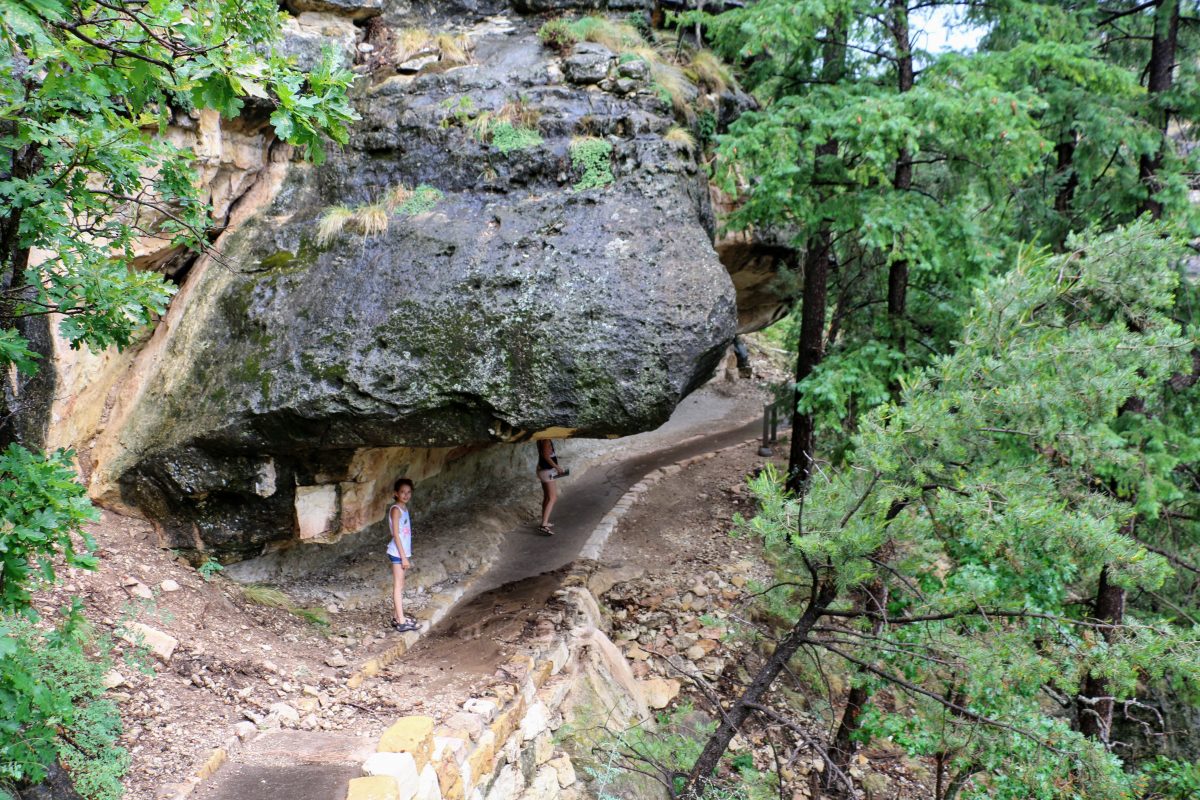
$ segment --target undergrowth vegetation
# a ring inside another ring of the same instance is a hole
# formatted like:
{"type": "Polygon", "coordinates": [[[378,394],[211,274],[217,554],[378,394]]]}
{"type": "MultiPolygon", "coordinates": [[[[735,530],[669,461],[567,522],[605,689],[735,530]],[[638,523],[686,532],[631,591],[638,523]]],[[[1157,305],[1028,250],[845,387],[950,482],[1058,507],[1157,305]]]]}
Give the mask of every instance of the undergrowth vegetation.
{"type": "Polygon", "coordinates": [[[698,111],[712,106],[712,101],[702,93],[698,96],[692,87],[693,83],[718,96],[737,83],[732,73],[716,54],[706,49],[686,48],[659,40],[642,15],[632,15],[628,21],[615,20],[599,15],[589,15],[571,21],[561,18],[552,19],[543,24],[537,33],[544,46],[565,54],[578,42],[592,42],[608,48],[622,61],[641,59],[648,65],[651,82],[649,88],[682,119],[692,119],[698,111]]]}
{"type": "Polygon", "coordinates": [[[685,128],[678,126],[673,126],[664,135],[663,140],[679,148],[689,152],[695,149],[696,145],[696,140],[692,133],[685,128]]]}
{"type": "Polygon", "coordinates": [[[580,177],[573,187],[576,191],[602,187],[614,181],[611,164],[612,145],[604,139],[597,137],[585,136],[575,138],[570,145],[570,152],[573,168],[580,173],[580,177]]]}
{"type": "MultiPolygon", "coordinates": [[[[556,738],[569,746],[575,761],[587,776],[589,789],[598,800],[618,800],[629,797],[651,797],[666,789],[666,796],[675,797],[682,788],[682,778],[699,754],[704,741],[716,728],[716,722],[687,701],[624,727],[615,727],[609,717],[601,718],[600,712],[592,706],[574,709],[571,721],[556,734],[556,738]]],[[[739,785],[708,784],[696,800],[773,800],[778,797],[778,782],[772,775],[755,770],[752,758],[745,754],[728,758],[726,768],[744,779],[739,785]]]]}
{"type": "Polygon", "coordinates": [[[13,444],[0,455],[0,595],[0,791],[6,783],[35,783],[43,779],[50,764],[60,762],[68,767],[78,790],[89,800],[114,800],[121,795],[120,779],[130,763],[126,751],[117,744],[122,727],[115,707],[103,697],[102,677],[109,667],[110,642],[94,637],[82,614],[82,603],[76,598],[53,619],[41,619],[31,604],[33,592],[58,582],[55,564],[93,570],[98,562],[90,553],[96,545],[82,525],[98,518],[71,466],[74,453],[59,451],[42,458],[13,444]]]}
{"type": "Polygon", "coordinates": [[[327,628],[330,624],[327,612],[319,607],[301,605],[293,601],[291,597],[278,588],[259,584],[252,584],[242,587],[242,596],[249,603],[266,607],[282,609],[320,628],[327,628]]]}
{"type": "Polygon", "coordinates": [[[351,206],[343,204],[327,209],[318,220],[316,228],[317,243],[321,246],[326,246],[347,231],[368,237],[385,233],[388,229],[393,216],[413,216],[431,211],[444,196],[442,192],[434,187],[422,184],[412,189],[399,185],[391,188],[376,202],[351,206]]]}
{"type": "Polygon", "coordinates": [[[392,34],[390,53],[392,61],[399,64],[424,56],[433,56],[448,66],[453,66],[470,63],[472,44],[470,37],[463,34],[435,33],[420,27],[409,27],[400,29],[392,34]]]}
{"type": "Polygon", "coordinates": [[[448,111],[439,124],[443,129],[455,126],[460,127],[472,138],[481,143],[489,144],[502,154],[536,147],[544,143],[538,127],[541,112],[526,96],[517,96],[495,110],[477,110],[473,100],[468,96],[462,96],[456,100],[448,99],[441,106],[448,111]]]}

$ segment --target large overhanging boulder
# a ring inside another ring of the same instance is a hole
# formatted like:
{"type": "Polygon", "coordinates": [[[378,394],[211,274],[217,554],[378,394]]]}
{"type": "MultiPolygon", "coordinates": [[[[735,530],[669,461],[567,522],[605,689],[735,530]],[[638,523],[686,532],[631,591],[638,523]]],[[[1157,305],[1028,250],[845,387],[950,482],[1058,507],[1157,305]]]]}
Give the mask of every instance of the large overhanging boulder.
{"type": "MultiPolygon", "coordinates": [[[[112,449],[96,480],[119,484],[123,498],[159,521],[170,545],[251,555],[265,543],[303,533],[306,513],[328,521],[337,516],[341,488],[367,453],[397,453],[517,441],[550,429],[591,437],[626,435],[658,427],[687,393],[706,379],[736,330],[734,289],[711,244],[711,217],[704,175],[689,150],[662,138],[673,122],[670,109],[649,86],[608,93],[569,85],[530,27],[482,36],[476,43],[475,65],[417,77],[396,76],[361,92],[358,123],[349,147],[318,169],[293,163],[270,204],[222,240],[220,257],[193,271],[168,330],[157,331],[153,359],[141,364],[143,392],[121,413],[120,450],[112,449]],[[541,144],[503,153],[448,119],[466,97],[472,110],[496,109],[517,97],[540,113],[541,144]],[[440,193],[387,216],[387,229],[367,236],[349,226],[322,244],[317,226],[333,206],[376,203],[398,186],[434,186],[440,193]],[[572,140],[585,130],[612,147],[612,185],[577,190],[580,170],[572,165],[572,140]]],[[[390,456],[375,459],[386,469],[408,461],[390,456]]]]}

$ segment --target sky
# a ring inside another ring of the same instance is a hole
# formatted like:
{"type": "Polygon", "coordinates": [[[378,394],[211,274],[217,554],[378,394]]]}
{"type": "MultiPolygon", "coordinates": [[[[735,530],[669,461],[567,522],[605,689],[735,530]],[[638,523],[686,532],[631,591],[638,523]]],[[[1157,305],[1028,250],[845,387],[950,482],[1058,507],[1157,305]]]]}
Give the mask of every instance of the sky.
{"type": "Polygon", "coordinates": [[[923,9],[913,13],[910,18],[910,29],[923,31],[914,42],[915,47],[933,53],[943,52],[949,50],[967,50],[974,49],[985,31],[982,27],[974,26],[969,27],[961,24],[961,15],[956,9],[943,6],[939,6],[931,9],[923,9]]]}

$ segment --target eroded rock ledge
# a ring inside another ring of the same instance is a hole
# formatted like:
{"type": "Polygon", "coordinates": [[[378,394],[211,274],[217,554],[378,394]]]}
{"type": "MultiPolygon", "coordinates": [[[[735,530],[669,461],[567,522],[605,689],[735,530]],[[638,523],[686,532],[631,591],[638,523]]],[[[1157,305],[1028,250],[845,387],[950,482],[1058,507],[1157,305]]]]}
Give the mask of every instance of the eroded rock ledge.
{"type": "Polygon", "coordinates": [[[93,484],[156,518],[169,546],[246,556],[303,531],[305,507],[341,533],[377,522],[384,479],[422,460],[448,462],[493,443],[518,441],[549,430],[583,436],[617,436],[654,428],[665,420],[679,400],[708,377],[737,327],[734,288],[711,243],[712,217],[704,175],[690,149],[663,139],[675,122],[671,105],[647,82],[620,72],[618,59],[593,47],[586,53],[613,77],[585,87],[564,78],[563,60],[538,42],[535,21],[506,15],[454,33],[474,51],[469,64],[359,82],[357,123],[349,146],[318,168],[292,162],[276,173],[268,202],[220,242],[221,257],[195,266],[171,314],[139,357],[136,382],[120,394],[97,453],[93,484]],[[385,200],[395,188],[429,187],[428,201],[388,216],[370,236],[350,226],[322,241],[317,227],[336,205],[356,210],[385,200]],[[471,133],[469,120],[513,102],[537,114],[541,143],[508,151],[471,133]],[[578,188],[582,172],[570,149],[579,135],[608,144],[612,184],[598,188],[578,188]]]}

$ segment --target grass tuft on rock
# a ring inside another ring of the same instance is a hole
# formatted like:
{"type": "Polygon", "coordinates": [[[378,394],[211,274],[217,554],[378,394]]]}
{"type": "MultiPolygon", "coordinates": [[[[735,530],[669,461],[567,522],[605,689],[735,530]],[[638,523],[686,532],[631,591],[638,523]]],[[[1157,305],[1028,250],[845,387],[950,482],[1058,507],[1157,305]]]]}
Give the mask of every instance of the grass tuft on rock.
{"type": "Polygon", "coordinates": [[[386,202],[382,201],[365,205],[356,208],[354,215],[354,222],[359,232],[365,236],[373,236],[387,232],[389,225],[389,212],[386,202]]]}
{"type": "Polygon", "coordinates": [[[542,113],[527,98],[519,96],[507,102],[497,111],[485,110],[473,114],[474,105],[468,97],[460,100],[455,111],[442,120],[442,128],[457,124],[473,139],[481,143],[491,143],[502,155],[517,150],[535,147],[543,143],[543,139],[536,126],[542,113]]]}
{"type": "Polygon", "coordinates": [[[260,584],[253,584],[242,587],[243,598],[249,603],[265,607],[282,609],[318,627],[328,627],[330,623],[327,612],[322,608],[301,606],[296,603],[284,592],[277,588],[260,584]]]}
{"type": "Polygon", "coordinates": [[[525,96],[519,95],[504,104],[495,114],[501,120],[511,123],[514,127],[530,129],[536,129],[541,117],[541,111],[525,96]]]}
{"type": "Polygon", "coordinates": [[[568,24],[568,29],[579,40],[597,43],[618,54],[644,45],[645,41],[636,28],[626,22],[617,22],[598,15],[588,15],[568,24]]]}
{"type": "Polygon", "coordinates": [[[396,213],[406,216],[413,216],[431,211],[435,208],[437,204],[444,196],[443,192],[436,188],[425,184],[421,184],[413,189],[408,199],[396,208],[396,213]]]}
{"type": "Polygon", "coordinates": [[[348,231],[367,237],[383,234],[388,230],[391,218],[396,215],[410,216],[431,211],[444,196],[439,189],[422,183],[411,190],[402,184],[389,188],[378,201],[357,206],[337,205],[325,211],[321,216],[315,229],[318,245],[324,247],[348,231]]]}
{"type": "Polygon", "coordinates": [[[326,246],[340,235],[354,216],[353,209],[345,205],[337,205],[325,211],[317,224],[317,241],[320,246],[326,246]]]}
{"type": "Polygon", "coordinates": [[[536,129],[519,127],[507,121],[500,121],[493,126],[491,130],[492,145],[503,155],[513,151],[535,147],[543,143],[543,139],[536,129]]]}
{"type": "Polygon", "coordinates": [[[689,102],[689,84],[682,70],[677,66],[661,61],[650,61],[653,88],[662,100],[670,105],[676,113],[685,118],[691,117],[692,111],[689,102]]]}
{"type": "Polygon", "coordinates": [[[434,35],[427,28],[413,27],[408,27],[397,30],[394,35],[392,51],[393,58],[398,62],[404,62],[421,55],[432,55],[436,53],[437,49],[434,35]]]}
{"type": "Polygon", "coordinates": [[[472,44],[470,37],[464,34],[453,34],[443,33],[437,35],[434,40],[441,61],[456,65],[469,63],[472,44]]]}
{"type": "Polygon", "coordinates": [[[679,126],[672,126],[663,137],[664,141],[674,146],[679,149],[691,152],[696,148],[696,140],[692,133],[686,128],[679,126]]]}
{"type": "Polygon", "coordinates": [[[242,596],[248,603],[266,607],[288,609],[294,605],[290,597],[280,589],[260,584],[253,584],[242,587],[242,596]]]}
{"type": "Polygon", "coordinates": [[[569,23],[565,19],[557,18],[549,21],[542,25],[537,34],[543,45],[560,53],[564,54],[570,50],[579,39],[571,30],[569,23]]]}
{"type": "Polygon", "coordinates": [[[398,209],[410,200],[414,192],[402,183],[388,190],[381,201],[389,214],[397,213],[398,209]]]}
{"type": "Polygon", "coordinates": [[[735,84],[733,77],[728,68],[715,53],[709,50],[703,49],[697,51],[692,55],[688,69],[689,77],[709,91],[718,95],[724,93],[726,89],[735,84]]]}
{"type": "Polygon", "coordinates": [[[465,34],[433,33],[426,28],[416,27],[409,27],[398,30],[394,35],[391,50],[391,59],[398,64],[423,56],[436,56],[439,62],[450,65],[458,65],[470,63],[472,44],[470,37],[465,34]]]}

